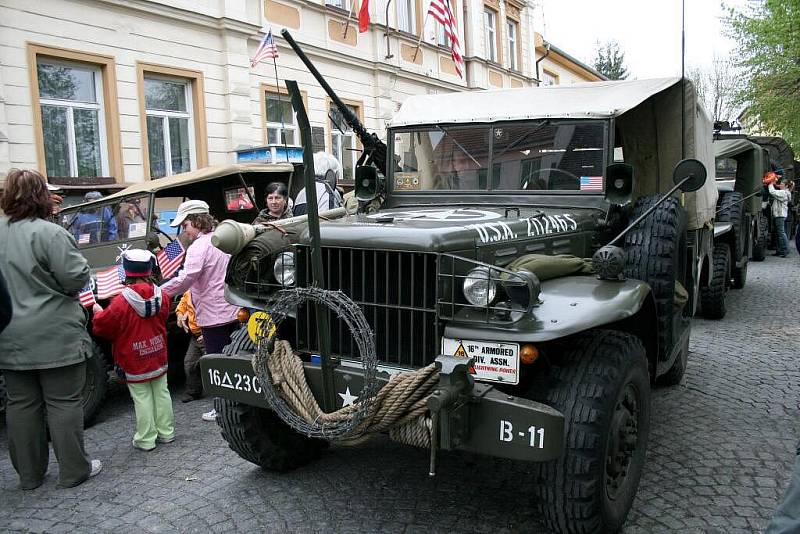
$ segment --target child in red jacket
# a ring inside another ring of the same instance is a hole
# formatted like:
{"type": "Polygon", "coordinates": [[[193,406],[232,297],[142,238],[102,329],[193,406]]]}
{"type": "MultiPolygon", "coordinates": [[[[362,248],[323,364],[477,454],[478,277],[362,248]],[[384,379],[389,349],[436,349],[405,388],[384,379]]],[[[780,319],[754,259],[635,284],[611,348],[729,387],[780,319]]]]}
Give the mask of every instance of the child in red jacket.
{"type": "Polygon", "coordinates": [[[170,308],[169,296],[161,291],[151,278],[155,257],[149,251],[138,249],[127,249],[122,254],[122,263],[126,278],[124,292],[114,297],[106,310],[95,303],[92,327],[94,335],[111,340],[115,363],[122,368],[134,404],[136,419],[136,430],[132,443],[135,448],[146,451],[154,449],[157,443],[168,443],[174,441],[174,417],[171,398],[167,386],[167,354],[166,321],[170,308]]]}

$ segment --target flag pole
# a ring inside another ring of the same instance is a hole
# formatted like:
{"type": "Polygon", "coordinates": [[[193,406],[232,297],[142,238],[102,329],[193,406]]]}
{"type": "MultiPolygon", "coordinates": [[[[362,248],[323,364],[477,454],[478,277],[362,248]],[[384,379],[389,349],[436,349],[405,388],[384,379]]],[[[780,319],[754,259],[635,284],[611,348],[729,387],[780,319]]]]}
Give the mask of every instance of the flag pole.
{"type": "Polygon", "coordinates": [[[342,35],[342,38],[345,39],[347,38],[347,32],[348,34],[350,20],[352,16],[354,10],[355,0],[350,0],[351,6],[346,20],[344,24],[345,24],[345,28],[342,35]]]}
{"type": "Polygon", "coordinates": [[[277,94],[280,108],[281,128],[280,136],[279,141],[282,139],[285,151],[286,159],[287,163],[290,162],[288,148],[286,142],[285,127],[282,110],[281,90],[278,76],[276,58],[272,57],[273,61],[275,75],[277,94]]]}
{"type": "Polygon", "coordinates": [[[423,38],[425,26],[427,21],[430,14],[430,7],[427,12],[420,30],[420,35],[416,46],[414,55],[412,59],[412,63],[415,62],[418,52],[420,48],[422,38],[423,38]]]}

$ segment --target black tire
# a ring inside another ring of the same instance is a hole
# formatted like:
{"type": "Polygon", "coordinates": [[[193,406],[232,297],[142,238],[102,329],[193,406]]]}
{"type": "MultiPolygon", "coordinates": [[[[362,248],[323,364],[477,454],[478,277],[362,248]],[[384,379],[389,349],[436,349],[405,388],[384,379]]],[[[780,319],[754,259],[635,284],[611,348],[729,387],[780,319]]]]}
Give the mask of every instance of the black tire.
{"type": "Polygon", "coordinates": [[[104,354],[101,348],[96,342],[92,341],[92,356],[86,360],[86,380],[82,394],[82,399],[84,414],[84,426],[88,427],[92,422],[98,413],[106,396],[108,384],[108,366],[106,362],[104,354]]]}
{"type": "Polygon", "coordinates": [[[716,222],[728,222],[732,224],[731,231],[733,235],[734,248],[732,252],[734,262],[745,254],[745,237],[742,226],[745,216],[743,199],[743,195],[738,192],[727,192],[722,194],[718,204],[718,211],[716,218],[716,222]]]}
{"type": "Polygon", "coordinates": [[[252,406],[221,398],[214,398],[214,405],[217,412],[217,423],[222,429],[221,434],[231,449],[244,459],[268,470],[283,472],[291,470],[316,460],[327,445],[325,441],[306,437],[296,432],[289,427],[271,410],[252,406]]]}
{"type": "Polygon", "coordinates": [[[607,330],[591,330],[566,339],[559,348],[564,357],[549,370],[546,386],[532,389],[532,394],[565,415],[565,450],[560,458],[539,465],[540,479],[536,489],[544,520],[548,527],[557,532],[581,533],[616,532],[624,523],[636,494],[645,459],[650,420],[650,386],[645,348],[637,337],[627,333],[607,330]]]}
{"type": "Polygon", "coordinates": [[[741,289],[745,287],[747,276],[748,266],[749,260],[745,259],[743,264],[740,268],[732,264],[732,288],[737,289],[741,289]]]}
{"type": "MultiPolygon", "coordinates": [[[[221,434],[231,449],[244,459],[269,470],[283,472],[302,466],[318,458],[321,452],[328,444],[324,441],[303,436],[289,427],[272,410],[247,405],[221,398],[215,398],[214,403],[217,414],[217,423],[222,429],[221,434]]],[[[231,355],[241,352],[253,352],[256,347],[250,339],[246,328],[242,328],[231,335],[231,343],[223,348],[223,354],[231,355]]]]}
{"type": "MultiPolygon", "coordinates": [[[[686,270],[686,214],[676,198],[671,197],[658,206],[654,212],[625,236],[625,277],[647,282],[650,286],[657,306],[659,346],[659,360],[665,360],[669,355],[673,344],[675,285],[676,280],[681,280],[686,270]]],[[[649,195],[637,200],[631,218],[636,218],[660,199],[663,195],[649,195]]]]}
{"type": "Polygon", "coordinates": [[[753,245],[752,258],[755,261],[764,261],[766,257],[768,238],[769,240],[769,223],[767,217],[761,212],[758,213],[758,222],[757,237],[753,245]]]}
{"type": "MultiPolygon", "coordinates": [[[[656,383],[661,386],[674,386],[679,384],[682,380],[686,370],[688,362],[689,346],[689,336],[687,335],[685,340],[682,345],[681,351],[676,358],[673,364],[668,371],[656,379],[656,383]]],[[[691,328],[691,322],[688,321],[686,328],[691,328]]]]}
{"type": "Polygon", "coordinates": [[[713,253],[712,277],[709,285],[701,288],[701,304],[703,316],[709,319],[723,319],[726,313],[726,295],[729,282],[730,247],[724,243],[719,243],[714,246],[713,253]]]}

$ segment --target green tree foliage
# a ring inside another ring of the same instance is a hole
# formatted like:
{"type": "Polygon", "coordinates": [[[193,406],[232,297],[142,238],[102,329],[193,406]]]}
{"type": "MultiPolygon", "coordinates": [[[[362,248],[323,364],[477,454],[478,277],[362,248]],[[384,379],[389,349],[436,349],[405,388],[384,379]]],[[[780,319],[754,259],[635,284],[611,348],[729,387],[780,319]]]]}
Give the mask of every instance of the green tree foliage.
{"type": "Polygon", "coordinates": [[[599,41],[596,46],[596,51],[593,65],[596,70],[612,80],[619,80],[626,79],[629,74],[627,69],[624,65],[624,52],[621,51],[619,45],[614,39],[601,46],[599,41]]]}
{"type": "Polygon", "coordinates": [[[733,36],[740,45],[740,68],[749,75],[739,93],[739,100],[749,107],[749,112],[756,116],[766,130],[778,132],[793,146],[796,151],[800,150],[800,55],[800,0],[761,0],[740,11],[731,8],[727,21],[733,36]]]}

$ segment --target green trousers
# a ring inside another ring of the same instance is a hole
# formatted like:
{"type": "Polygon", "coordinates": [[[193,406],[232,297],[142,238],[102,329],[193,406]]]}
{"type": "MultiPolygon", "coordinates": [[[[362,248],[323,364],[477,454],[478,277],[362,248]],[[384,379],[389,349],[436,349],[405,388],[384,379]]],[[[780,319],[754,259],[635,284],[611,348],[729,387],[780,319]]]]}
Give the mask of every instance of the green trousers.
{"type": "Polygon", "coordinates": [[[148,450],[154,448],[156,444],[156,438],[167,440],[174,438],[174,417],[171,398],[167,386],[167,377],[166,373],[160,377],[147,382],[133,383],[128,383],[128,388],[134,403],[136,422],[136,430],[133,440],[133,445],[139,448],[148,450]]]}
{"type": "Polygon", "coordinates": [[[90,471],[90,462],[85,452],[83,419],[82,394],[86,376],[86,362],[73,365],[48,369],[21,371],[4,370],[8,399],[6,417],[9,441],[9,451],[12,463],[19,476],[22,489],[34,489],[42,484],[48,467],[49,453],[46,427],[49,426],[53,449],[59,465],[59,485],[66,487],[76,486],[87,479],[90,471]]]}

